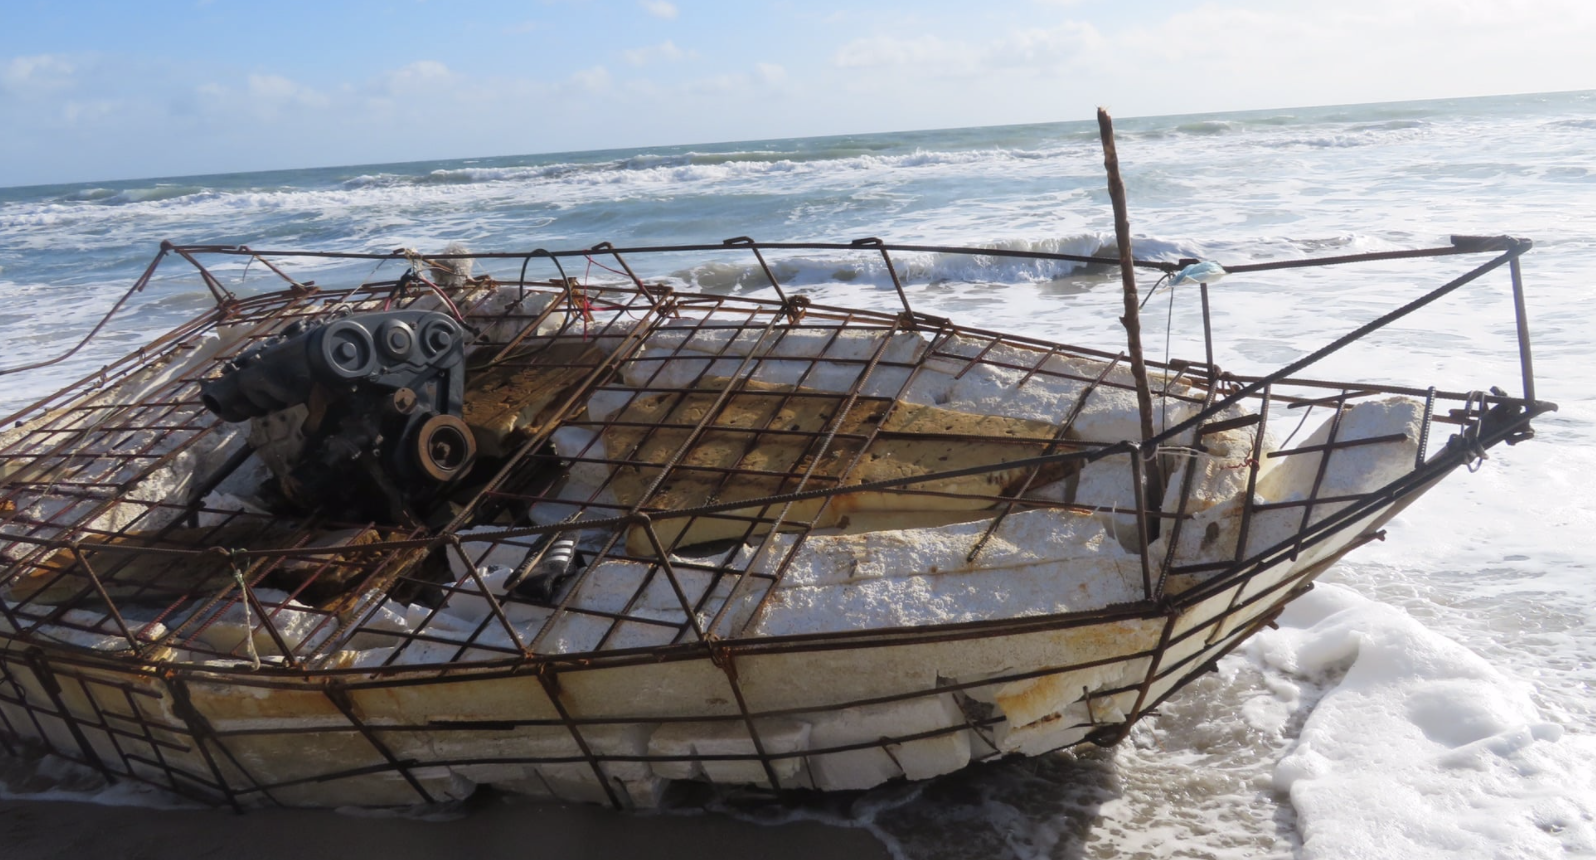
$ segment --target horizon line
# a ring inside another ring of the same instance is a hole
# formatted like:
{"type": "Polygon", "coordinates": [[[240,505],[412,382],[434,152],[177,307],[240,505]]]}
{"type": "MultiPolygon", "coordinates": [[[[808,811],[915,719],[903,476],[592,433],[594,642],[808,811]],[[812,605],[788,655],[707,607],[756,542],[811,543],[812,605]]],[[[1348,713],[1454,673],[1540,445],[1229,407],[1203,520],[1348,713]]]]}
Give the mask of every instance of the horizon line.
{"type": "MultiPolygon", "coordinates": [[[[92,185],[101,183],[157,182],[292,172],[362,168],[398,167],[430,163],[512,158],[529,158],[627,151],[640,153],[656,149],[766,143],[783,140],[817,140],[897,134],[915,134],[999,128],[1030,128],[1077,123],[1096,129],[1095,116],[1085,119],[969,126],[944,126],[924,128],[845,132],[819,135],[668,143],[634,147],[603,148],[481,155],[466,155],[398,161],[308,165],[237,170],[195,174],[176,174],[36,183],[20,185],[0,185],[0,191],[26,191],[30,189],[92,185]]],[[[1596,93],[1596,89],[1576,89],[1426,98],[1389,101],[1333,103],[1177,113],[1115,116],[1115,120],[1167,120],[1300,110],[1318,110],[1418,104],[1596,93]]]]}

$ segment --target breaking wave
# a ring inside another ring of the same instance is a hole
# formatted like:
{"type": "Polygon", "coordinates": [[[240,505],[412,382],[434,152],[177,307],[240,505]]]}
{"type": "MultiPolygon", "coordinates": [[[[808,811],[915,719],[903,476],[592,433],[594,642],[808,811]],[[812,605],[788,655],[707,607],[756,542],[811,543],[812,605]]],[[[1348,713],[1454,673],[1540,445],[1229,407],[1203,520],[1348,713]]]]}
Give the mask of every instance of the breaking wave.
{"type": "MultiPolygon", "coordinates": [[[[1092,272],[1093,264],[1073,261],[935,252],[898,252],[892,254],[895,274],[906,284],[935,284],[950,283],[1001,284],[1047,283],[1092,272]]],[[[869,250],[854,252],[765,252],[773,273],[783,286],[807,286],[838,283],[890,288],[893,282],[879,253],[869,250]]],[[[1105,258],[1102,272],[1115,271],[1112,265],[1118,253],[1113,235],[1092,233],[1053,239],[1012,239],[976,244],[978,248],[1105,258]]],[[[672,277],[691,289],[708,291],[756,290],[768,287],[769,281],[757,263],[716,262],[674,272],[672,277]]],[[[1140,236],[1132,244],[1138,259],[1172,260],[1196,255],[1197,249],[1191,244],[1140,236]]]]}
{"type": "Polygon", "coordinates": [[[1276,148],[1338,148],[1371,146],[1418,138],[1430,132],[1432,127],[1430,123],[1417,120],[1394,120],[1389,122],[1352,124],[1331,128],[1320,134],[1288,136],[1265,143],[1276,148]]]}
{"type": "Polygon", "coordinates": [[[129,189],[102,198],[106,204],[123,204],[157,202],[187,197],[206,193],[208,189],[199,186],[177,185],[163,185],[150,187],[129,189]]]}
{"type": "Polygon", "coordinates": [[[170,225],[188,219],[208,233],[227,219],[242,219],[279,213],[323,220],[332,215],[363,210],[385,210],[408,215],[426,207],[458,207],[482,203],[508,205],[539,203],[563,207],[615,196],[710,193],[729,184],[757,188],[760,184],[784,180],[825,185],[857,185],[882,177],[900,183],[918,171],[941,173],[956,168],[959,176],[1004,178],[1025,165],[1073,156],[1081,150],[1075,147],[1035,151],[1007,148],[964,150],[917,149],[898,153],[870,153],[853,146],[846,157],[834,157],[833,149],[818,153],[737,151],[725,153],[642,154],[596,162],[564,161],[546,164],[446,166],[415,173],[382,171],[358,174],[331,185],[244,187],[161,184],[117,190],[98,186],[47,199],[0,204],[0,240],[7,230],[89,224],[97,231],[121,225],[149,230],[145,219],[154,215],[170,225]]]}
{"type": "Polygon", "coordinates": [[[1178,125],[1174,130],[1180,133],[1196,135],[1213,135],[1230,133],[1241,130],[1245,126],[1241,123],[1223,120],[1206,120],[1178,125]]]}
{"type": "Polygon", "coordinates": [[[996,165],[1057,157],[1060,153],[1001,148],[964,151],[935,151],[919,149],[906,153],[889,155],[866,152],[854,148],[842,154],[831,150],[809,153],[790,151],[769,152],[745,151],[722,153],[643,154],[599,162],[564,162],[536,165],[439,168],[420,175],[386,173],[358,175],[342,183],[347,188],[502,183],[566,182],[576,184],[624,184],[634,182],[688,182],[748,178],[755,179],[777,174],[889,170],[954,165],[996,165]]]}

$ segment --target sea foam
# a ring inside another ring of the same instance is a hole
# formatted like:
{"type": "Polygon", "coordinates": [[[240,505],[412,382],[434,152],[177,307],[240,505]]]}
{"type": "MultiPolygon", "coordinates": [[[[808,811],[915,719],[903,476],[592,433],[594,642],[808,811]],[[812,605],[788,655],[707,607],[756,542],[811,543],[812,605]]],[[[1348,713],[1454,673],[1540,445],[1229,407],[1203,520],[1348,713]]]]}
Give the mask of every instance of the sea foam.
{"type": "Polygon", "coordinates": [[[1589,737],[1566,734],[1562,726],[1546,720],[1531,700],[1529,685],[1511,678],[1456,642],[1430,631],[1399,610],[1361,596],[1343,586],[1323,585],[1289,606],[1279,620],[1280,630],[1258,636],[1245,647],[1248,657],[1266,669],[1311,682],[1333,678],[1274,772],[1274,790],[1287,794],[1298,815],[1303,858],[1497,856],[1511,845],[1516,857],[1596,852],[1596,773],[1587,765],[1596,751],[1589,737]]]}

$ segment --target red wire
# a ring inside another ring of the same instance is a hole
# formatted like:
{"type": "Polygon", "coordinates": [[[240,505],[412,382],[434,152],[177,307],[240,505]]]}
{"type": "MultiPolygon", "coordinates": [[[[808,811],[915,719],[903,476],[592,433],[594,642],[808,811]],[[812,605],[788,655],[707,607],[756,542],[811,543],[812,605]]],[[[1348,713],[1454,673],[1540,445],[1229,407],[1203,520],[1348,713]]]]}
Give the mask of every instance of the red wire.
{"type": "Polygon", "coordinates": [[[623,271],[614,269],[595,261],[588,255],[586,258],[590,266],[595,265],[612,273],[635,280],[635,277],[623,271]]]}
{"type": "Polygon", "coordinates": [[[418,274],[414,277],[433,290],[449,309],[455,318],[464,325],[464,320],[463,315],[445,292],[438,285],[418,274]]]}
{"type": "Polygon", "coordinates": [[[582,294],[578,296],[573,296],[580,305],[582,320],[582,338],[585,343],[588,338],[588,330],[589,322],[592,316],[590,304],[586,298],[587,284],[594,262],[590,257],[586,257],[588,265],[582,279],[582,294]]]}
{"type": "MultiPolygon", "coordinates": [[[[594,260],[589,255],[584,255],[589,267],[584,274],[583,280],[586,281],[592,266],[597,266],[602,269],[629,279],[636,283],[640,289],[647,289],[636,276],[607,266],[594,260]]],[[[583,298],[589,309],[596,307],[601,310],[617,311],[625,313],[630,317],[633,311],[629,307],[618,305],[595,305],[583,298]]],[[[584,282],[584,291],[587,286],[584,282]]]]}

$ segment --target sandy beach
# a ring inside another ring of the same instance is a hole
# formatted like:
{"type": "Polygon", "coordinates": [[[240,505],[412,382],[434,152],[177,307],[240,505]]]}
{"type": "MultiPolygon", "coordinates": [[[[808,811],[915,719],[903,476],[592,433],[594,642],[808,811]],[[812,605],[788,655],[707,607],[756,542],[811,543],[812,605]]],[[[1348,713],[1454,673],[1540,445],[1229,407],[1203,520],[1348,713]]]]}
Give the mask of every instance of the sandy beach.
{"type": "Polygon", "coordinates": [[[809,822],[761,825],[714,813],[666,814],[620,814],[595,806],[561,806],[498,799],[442,820],[344,813],[320,810],[260,810],[241,815],[221,810],[167,810],[58,801],[0,800],[0,854],[9,860],[44,860],[48,858],[94,858],[98,860],[188,860],[193,858],[326,860],[377,857],[393,860],[464,857],[480,860],[503,858],[659,858],[754,857],[770,860],[823,857],[886,858],[890,854],[869,832],[809,822]]]}

